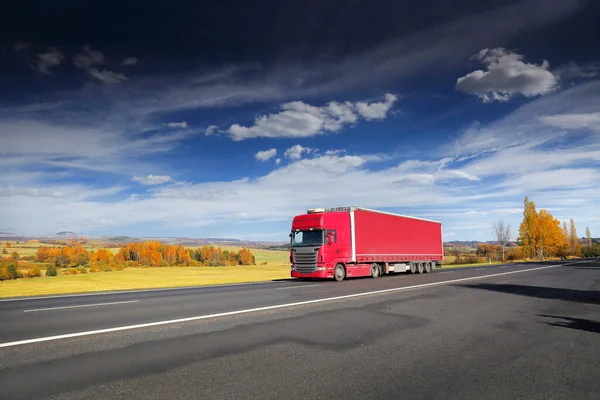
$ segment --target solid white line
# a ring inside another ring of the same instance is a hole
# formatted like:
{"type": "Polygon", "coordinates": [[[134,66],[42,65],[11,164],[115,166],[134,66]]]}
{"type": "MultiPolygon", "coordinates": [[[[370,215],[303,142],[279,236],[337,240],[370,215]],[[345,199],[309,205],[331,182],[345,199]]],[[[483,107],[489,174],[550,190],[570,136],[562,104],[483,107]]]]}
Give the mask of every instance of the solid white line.
{"type": "Polygon", "coordinates": [[[273,310],[305,305],[329,302],[339,300],[363,297],[373,295],[403,291],[413,289],[417,289],[430,287],[453,283],[462,282],[487,278],[541,270],[565,266],[560,264],[527,269],[466,278],[462,278],[451,280],[416,285],[405,287],[387,289],[319,299],[254,308],[213,314],[147,323],[80,332],[37,338],[23,340],[3,343],[0,343],[0,348],[71,338],[85,336],[129,330],[202,320],[228,316],[252,313],[273,310]]]}
{"type": "Polygon", "coordinates": [[[75,308],[90,307],[103,306],[119,304],[134,303],[136,303],[140,301],[138,300],[133,300],[131,301],[112,302],[106,303],[98,303],[81,305],[67,306],[58,307],[44,308],[26,310],[22,311],[26,313],[31,312],[47,311],[54,310],[68,309],[75,308]]]}
{"type": "Polygon", "coordinates": [[[476,268],[475,271],[479,271],[485,269],[483,268],[476,268]]]}
{"type": "Polygon", "coordinates": [[[505,264],[504,266],[499,266],[498,268],[504,269],[502,268],[507,268],[507,267],[505,264]]]}
{"type": "Polygon", "coordinates": [[[440,271],[440,273],[454,273],[457,271],[440,271]]]}
{"type": "Polygon", "coordinates": [[[0,299],[0,302],[12,302],[30,300],[51,299],[55,299],[75,297],[97,296],[100,295],[116,295],[132,293],[158,292],[161,291],[188,290],[227,287],[246,286],[264,284],[282,283],[284,282],[272,281],[260,281],[258,282],[237,283],[231,284],[203,285],[164,288],[148,289],[139,289],[116,291],[93,292],[89,293],[70,294],[60,295],[41,296],[14,298],[0,299]]]}
{"type": "Polygon", "coordinates": [[[287,287],[277,288],[277,290],[283,290],[292,289],[303,288],[317,286],[320,284],[310,284],[310,285],[292,286],[287,287]]]}

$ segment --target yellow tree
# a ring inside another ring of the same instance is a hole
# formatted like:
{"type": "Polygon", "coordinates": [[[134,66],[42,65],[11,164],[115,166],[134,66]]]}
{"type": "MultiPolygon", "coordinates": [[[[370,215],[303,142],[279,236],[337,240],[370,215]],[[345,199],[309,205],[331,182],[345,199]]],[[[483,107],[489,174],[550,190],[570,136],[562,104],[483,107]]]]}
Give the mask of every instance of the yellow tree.
{"type": "Polygon", "coordinates": [[[592,245],[592,241],[591,234],[589,227],[586,227],[586,240],[588,248],[591,249],[592,245]]]}
{"type": "Polygon", "coordinates": [[[190,254],[188,250],[185,249],[183,245],[178,245],[176,251],[176,260],[177,264],[186,266],[190,264],[191,260],[190,254]]]}
{"type": "Polygon", "coordinates": [[[542,259],[548,256],[553,256],[559,253],[564,244],[563,232],[560,227],[560,221],[556,219],[548,212],[544,208],[538,213],[537,230],[538,236],[537,240],[538,246],[538,252],[537,256],[542,259]]]}
{"type": "Polygon", "coordinates": [[[537,255],[538,249],[538,245],[537,240],[538,236],[538,217],[534,202],[529,200],[527,195],[524,200],[524,217],[519,229],[520,241],[525,252],[529,258],[533,258],[537,255]]]}
{"type": "Polygon", "coordinates": [[[579,242],[575,226],[573,219],[571,219],[570,222],[570,230],[569,237],[570,251],[571,255],[578,255],[580,250],[579,242]]]}
{"type": "Polygon", "coordinates": [[[561,258],[566,258],[569,254],[570,250],[569,249],[569,233],[567,227],[566,222],[563,222],[562,231],[561,229],[562,243],[558,253],[556,255],[561,258]]]}

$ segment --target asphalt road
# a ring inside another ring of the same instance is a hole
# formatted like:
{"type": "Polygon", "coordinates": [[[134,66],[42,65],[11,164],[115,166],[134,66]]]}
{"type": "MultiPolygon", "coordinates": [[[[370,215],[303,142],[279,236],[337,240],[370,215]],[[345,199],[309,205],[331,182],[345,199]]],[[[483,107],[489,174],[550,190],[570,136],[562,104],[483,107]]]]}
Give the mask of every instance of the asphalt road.
{"type": "Polygon", "coordinates": [[[356,279],[340,283],[285,281],[259,284],[0,301],[0,398],[103,399],[306,399],[399,399],[600,399],[600,259],[577,262],[499,266],[437,271],[426,275],[399,275],[374,279],[356,279]]]}

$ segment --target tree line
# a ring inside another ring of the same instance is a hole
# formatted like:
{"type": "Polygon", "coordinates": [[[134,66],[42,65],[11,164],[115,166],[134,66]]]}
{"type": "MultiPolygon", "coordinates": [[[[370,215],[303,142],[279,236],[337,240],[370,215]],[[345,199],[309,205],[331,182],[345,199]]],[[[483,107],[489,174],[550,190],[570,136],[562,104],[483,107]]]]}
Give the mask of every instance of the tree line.
{"type": "Polygon", "coordinates": [[[34,277],[41,276],[40,265],[46,269],[46,276],[56,276],[59,272],[56,268],[63,268],[60,274],[71,274],[120,270],[129,267],[211,266],[256,265],[256,260],[251,250],[247,248],[243,248],[238,251],[224,250],[219,247],[205,246],[195,249],[187,249],[181,245],[169,245],[154,241],[147,241],[128,244],[120,248],[116,254],[105,248],[90,250],[84,247],[79,243],[73,243],[59,247],[45,246],[38,249],[33,257],[20,257],[16,252],[9,258],[0,258],[0,280],[15,279],[25,277],[34,277]],[[33,261],[40,264],[33,264],[28,261],[33,261]]]}
{"type": "Polygon", "coordinates": [[[524,202],[524,206],[523,219],[519,228],[519,236],[517,241],[521,246],[526,257],[533,259],[545,259],[551,257],[565,258],[569,256],[595,256],[600,255],[600,248],[596,249],[593,245],[589,228],[586,228],[586,239],[583,247],[580,242],[573,219],[570,219],[568,227],[565,220],[561,227],[561,222],[545,209],[537,210],[534,202],[525,197],[524,202]]]}

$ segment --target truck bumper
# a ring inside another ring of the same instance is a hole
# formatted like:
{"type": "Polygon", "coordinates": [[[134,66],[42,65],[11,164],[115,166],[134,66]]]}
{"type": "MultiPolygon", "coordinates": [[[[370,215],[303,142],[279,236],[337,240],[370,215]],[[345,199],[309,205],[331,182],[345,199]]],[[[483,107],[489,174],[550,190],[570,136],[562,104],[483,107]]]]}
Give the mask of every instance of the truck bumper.
{"type": "MultiPolygon", "coordinates": [[[[298,278],[312,278],[325,279],[333,277],[333,275],[332,271],[324,270],[318,270],[314,272],[310,273],[300,273],[292,269],[291,272],[291,277],[298,278]]],[[[320,265],[319,268],[323,268],[320,265]]]]}

